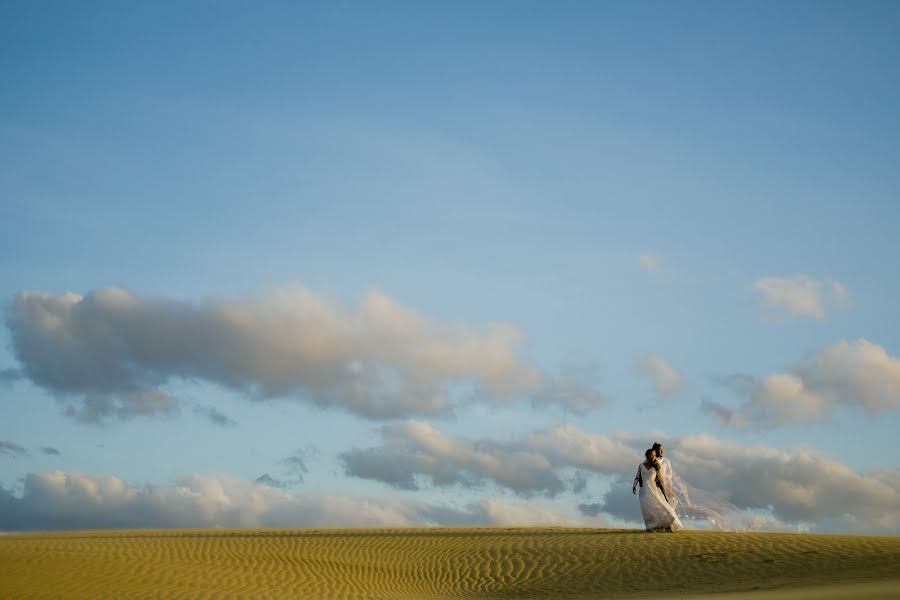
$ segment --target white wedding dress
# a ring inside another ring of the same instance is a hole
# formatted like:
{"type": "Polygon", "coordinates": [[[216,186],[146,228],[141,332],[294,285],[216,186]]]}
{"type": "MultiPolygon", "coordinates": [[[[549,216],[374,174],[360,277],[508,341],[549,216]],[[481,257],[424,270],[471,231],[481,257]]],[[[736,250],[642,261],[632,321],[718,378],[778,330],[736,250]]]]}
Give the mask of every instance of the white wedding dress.
{"type": "Polygon", "coordinates": [[[684,528],[677,515],[673,506],[668,502],[657,484],[657,473],[655,468],[646,468],[642,462],[638,468],[643,484],[639,492],[640,506],[647,531],[670,528],[674,531],[684,528]]]}

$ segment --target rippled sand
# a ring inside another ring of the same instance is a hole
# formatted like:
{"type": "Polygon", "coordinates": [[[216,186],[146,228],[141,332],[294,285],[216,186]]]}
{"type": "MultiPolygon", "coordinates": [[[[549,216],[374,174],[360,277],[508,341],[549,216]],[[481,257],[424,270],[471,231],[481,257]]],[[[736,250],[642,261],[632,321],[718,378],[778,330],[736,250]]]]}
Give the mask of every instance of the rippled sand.
{"type": "Polygon", "coordinates": [[[535,528],[493,529],[307,530],[197,530],[80,532],[0,536],[0,598],[410,598],[566,598],[651,597],[684,598],[727,592],[721,599],[900,598],[900,537],[879,537],[699,532],[656,534],[625,530],[535,528]]]}

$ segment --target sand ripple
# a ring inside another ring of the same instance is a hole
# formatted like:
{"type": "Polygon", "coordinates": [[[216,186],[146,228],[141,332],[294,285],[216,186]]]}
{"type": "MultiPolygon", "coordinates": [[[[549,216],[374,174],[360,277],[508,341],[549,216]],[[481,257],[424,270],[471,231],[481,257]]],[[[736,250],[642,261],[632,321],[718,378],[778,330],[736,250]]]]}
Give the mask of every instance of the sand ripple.
{"type": "Polygon", "coordinates": [[[161,531],[86,532],[1,536],[0,541],[0,598],[366,598],[389,599],[462,598],[599,598],[630,596],[690,597],[696,594],[774,590],[788,595],[843,589],[836,597],[861,597],[900,597],[900,538],[782,534],[733,534],[713,532],[682,532],[675,534],[648,534],[636,531],[576,529],[490,529],[476,529],[161,531]]]}

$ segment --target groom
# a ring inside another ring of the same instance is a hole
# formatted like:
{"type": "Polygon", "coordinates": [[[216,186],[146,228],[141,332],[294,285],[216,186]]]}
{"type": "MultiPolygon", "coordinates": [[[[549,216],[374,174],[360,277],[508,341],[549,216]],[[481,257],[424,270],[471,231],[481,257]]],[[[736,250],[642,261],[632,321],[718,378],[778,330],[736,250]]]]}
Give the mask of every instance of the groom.
{"type": "Polygon", "coordinates": [[[657,441],[652,447],[660,464],[660,469],[662,473],[665,486],[665,495],[670,504],[673,508],[677,506],[677,500],[673,492],[674,484],[674,478],[673,469],[669,459],[664,456],[664,447],[657,441]]]}

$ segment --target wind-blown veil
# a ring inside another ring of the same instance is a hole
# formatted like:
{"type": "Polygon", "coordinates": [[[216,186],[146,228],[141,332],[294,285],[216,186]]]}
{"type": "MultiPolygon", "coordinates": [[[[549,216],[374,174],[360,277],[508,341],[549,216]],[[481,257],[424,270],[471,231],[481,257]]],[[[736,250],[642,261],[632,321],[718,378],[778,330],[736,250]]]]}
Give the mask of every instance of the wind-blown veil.
{"type": "Polygon", "coordinates": [[[673,472],[670,476],[669,486],[675,501],[674,505],[678,514],[688,519],[708,522],[712,527],[722,531],[730,531],[734,532],[755,530],[760,526],[758,518],[753,517],[726,499],[724,496],[695,487],[689,484],[673,472]]]}

